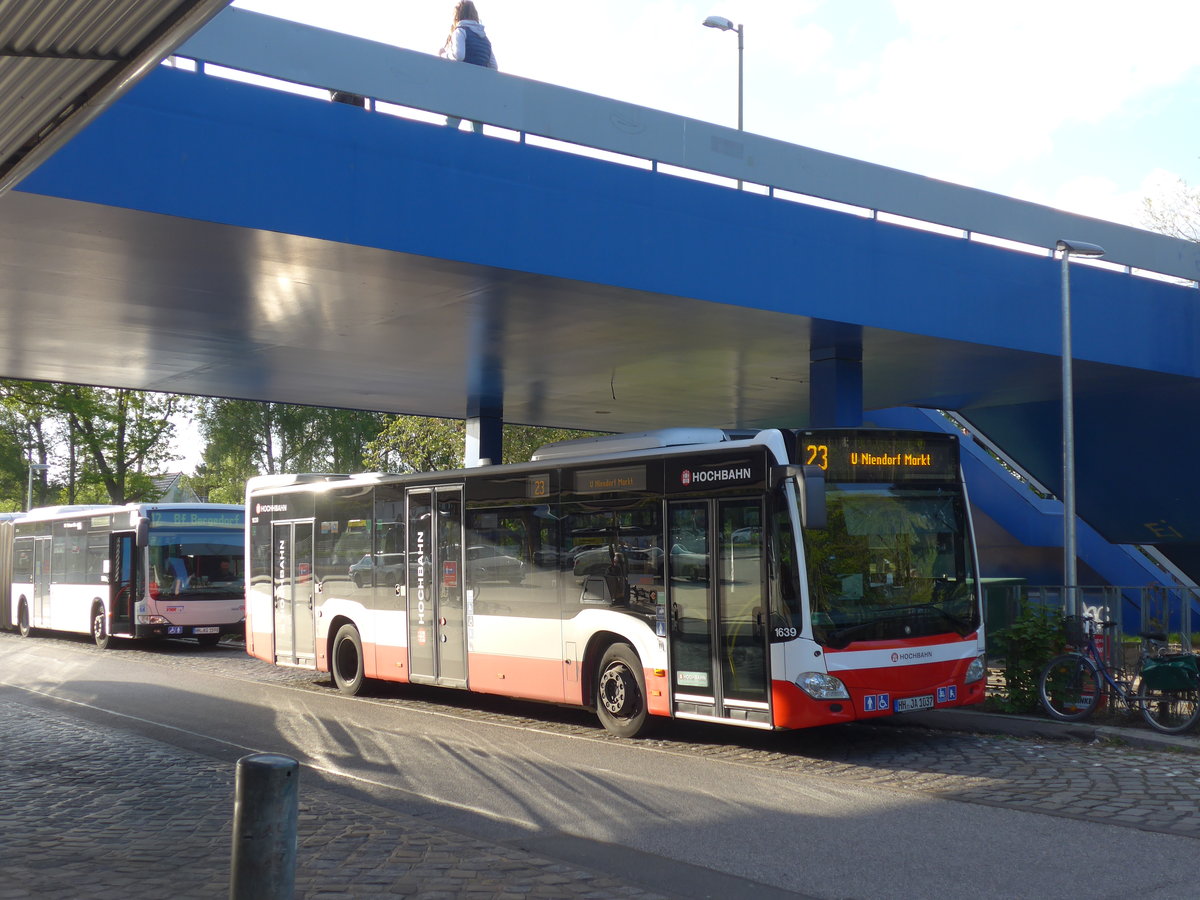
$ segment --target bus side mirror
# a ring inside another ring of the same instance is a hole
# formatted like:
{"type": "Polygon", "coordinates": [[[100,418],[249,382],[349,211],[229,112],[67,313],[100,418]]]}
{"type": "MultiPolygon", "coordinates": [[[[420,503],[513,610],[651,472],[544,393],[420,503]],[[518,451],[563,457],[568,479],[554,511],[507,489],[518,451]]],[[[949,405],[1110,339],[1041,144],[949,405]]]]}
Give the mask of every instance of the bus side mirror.
{"type": "Polygon", "coordinates": [[[827,527],[827,517],[824,470],[816,466],[803,466],[803,477],[800,479],[802,504],[802,524],[804,528],[823,529],[827,527]]]}
{"type": "Polygon", "coordinates": [[[149,545],[149,530],[150,522],[147,517],[138,517],[136,524],[136,546],[143,549],[149,545]]]}
{"type": "Polygon", "coordinates": [[[772,467],[770,474],[771,486],[774,487],[789,478],[794,479],[798,489],[802,527],[820,529],[827,527],[824,471],[818,466],[785,465],[772,467]]]}

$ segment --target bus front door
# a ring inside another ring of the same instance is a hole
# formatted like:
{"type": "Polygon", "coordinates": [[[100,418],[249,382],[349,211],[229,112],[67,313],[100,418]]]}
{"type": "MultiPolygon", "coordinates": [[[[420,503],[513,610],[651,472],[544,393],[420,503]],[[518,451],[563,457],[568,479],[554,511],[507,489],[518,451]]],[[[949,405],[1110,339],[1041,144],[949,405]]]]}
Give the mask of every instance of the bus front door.
{"type": "Polygon", "coordinates": [[[313,556],[313,520],[289,522],[277,522],[272,525],[273,549],[272,581],[274,604],[275,646],[275,660],[277,664],[315,668],[315,598],[313,556]]]}
{"type": "Polygon", "coordinates": [[[109,535],[110,570],[109,591],[110,634],[134,634],[134,606],[138,597],[136,536],[134,532],[120,532],[109,535]]]}
{"type": "Polygon", "coordinates": [[[467,687],[467,642],[463,556],[463,492],[461,486],[412,489],[407,490],[407,572],[408,636],[410,679],[414,682],[456,687],[467,687]]]}
{"type": "Polygon", "coordinates": [[[668,600],[670,607],[671,662],[674,715],[684,718],[731,720],[770,727],[769,687],[766,627],[766,563],[761,501],[757,498],[733,500],[694,500],[671,502],[669,510],[668,600]]]}

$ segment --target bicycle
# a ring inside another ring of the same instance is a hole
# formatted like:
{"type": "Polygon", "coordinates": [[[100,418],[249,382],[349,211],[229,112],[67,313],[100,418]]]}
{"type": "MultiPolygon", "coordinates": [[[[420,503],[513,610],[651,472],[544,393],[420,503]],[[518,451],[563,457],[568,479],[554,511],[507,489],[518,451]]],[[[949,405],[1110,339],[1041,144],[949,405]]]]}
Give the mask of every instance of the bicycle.
{"type": "MultiPolygon", "coordinates": [[[[1179,734],[1193,727],[1200,718],[1200,671],[1193,653],[1171,654],[1166,652],[1166,635],[1158,632],[1141,632],[1142,643],[1136,667],[1130,678],[1117,677],[1110,670],[1099,647],[1094,618],[1086,615],[1081,622],[1073,617],[1068,619],[1068,642],[1077,649],[1053,658],[1043,668],[1039,681],[1039,696],[1042,706],[1052,718],[1062,721],[1081,721],[1094,713],[1102,697],[1102,678],[1113,695],[1131,709],[1138,709],[1149,726],[1162,733],[1179,734]]],[[[1116,622],[1098,623],[1103,630],[1114,629],[1116,622]]]]}

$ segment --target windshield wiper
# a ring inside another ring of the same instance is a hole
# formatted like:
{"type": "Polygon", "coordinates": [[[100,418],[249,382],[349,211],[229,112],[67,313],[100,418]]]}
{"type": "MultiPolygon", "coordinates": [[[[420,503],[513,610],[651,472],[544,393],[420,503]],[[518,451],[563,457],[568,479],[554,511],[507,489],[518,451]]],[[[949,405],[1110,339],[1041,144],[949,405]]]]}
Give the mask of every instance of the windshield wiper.
{"type": "Polygon", "coordinates": [[[964,636],[974,630],[974,626],[971,620],[957,615],[946,610],[935,603],[930,602],[890,608],[886,612],[897,612],[909,610],[929,610],[937,613],[953,625],[956,632],[964,636]]]}
{"type": "Polygon", "coordinates": [[[852,635],[875,626],[881,620],[877,619],[871,621],[848,626],[835,630],[827,635],[823,645],[839,650],[843,649],[850,644],[852,635]]]}

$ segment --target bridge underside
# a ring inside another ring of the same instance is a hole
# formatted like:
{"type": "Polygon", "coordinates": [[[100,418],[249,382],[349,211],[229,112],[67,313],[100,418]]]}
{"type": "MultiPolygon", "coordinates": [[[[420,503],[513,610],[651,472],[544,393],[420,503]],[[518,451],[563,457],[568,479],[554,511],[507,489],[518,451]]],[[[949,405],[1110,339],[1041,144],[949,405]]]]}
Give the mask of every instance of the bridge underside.
{"type": "MultiPolygon", "coordinates": [[[[911,405],[959,410],[1053,490],[1059,482],[1058,265],[1051,260],[523,145],[513,144],[186,73],[155,74],[0,203],[0,373],[8,377],[116,385],[152,390],[456,417],[482,407],[501,410],[505,421],[617,431],[690,424],[738,427],[809,425],[810,357],[838,341],[861,342],[864,409],[911,405]]],[[[1079,512],[1112,541],[1190,544],[1200,538],[1200,512],[1191,501],[1199,428],[1179,411],[1199,408],[1194,290],[1083,268],[1075,274],[1079,512]]]]}

